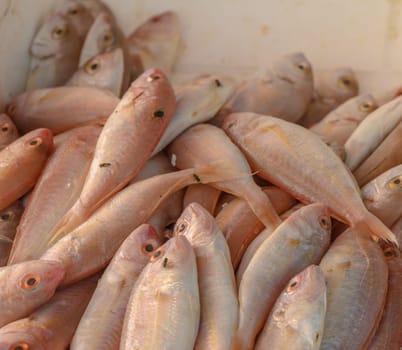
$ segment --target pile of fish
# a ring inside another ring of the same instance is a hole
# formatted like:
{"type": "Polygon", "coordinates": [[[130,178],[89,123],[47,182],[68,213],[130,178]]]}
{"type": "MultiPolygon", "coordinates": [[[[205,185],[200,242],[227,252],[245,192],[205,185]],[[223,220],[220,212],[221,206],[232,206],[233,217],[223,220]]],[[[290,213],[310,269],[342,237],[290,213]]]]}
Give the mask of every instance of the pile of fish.
{"type": "Polygon", "coordinates": [[[347,67],[316,73],[303,53],[290,53],[276,59],[243,81],[219,73],[199,76],[174,89],[170,81],[181,36],[179,16],[171,11],[149,18],[126,39],[110,9],[98,0],[67,0],[44,20],[30,47],[31,64],[25,92],[11,100],[0,122],[0,350],[75,349],[207,350],[346,349],[395,350],[402,346],[402,197],[402,99],[397,90],[381,101],[369,94],[359,94],[359,85],[353,70],[347,67]]]}

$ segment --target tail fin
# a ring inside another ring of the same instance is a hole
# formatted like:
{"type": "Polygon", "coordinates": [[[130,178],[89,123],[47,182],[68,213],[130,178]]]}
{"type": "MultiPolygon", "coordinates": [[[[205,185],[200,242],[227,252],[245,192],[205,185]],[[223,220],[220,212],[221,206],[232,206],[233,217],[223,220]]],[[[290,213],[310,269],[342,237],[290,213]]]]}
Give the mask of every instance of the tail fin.
{"type": "Polygon", "coordinates": [[[395,246],[399,246],[396,238],[392,231],[387,227],[386,227],[384,223],[373,214],[368,211],[367,212],[365,216],[362,221],[358,222],[358,225],[362,225],[366,226],[369,232],[371,232],[372,236],[380,238],[395,245],[395,246]]]}

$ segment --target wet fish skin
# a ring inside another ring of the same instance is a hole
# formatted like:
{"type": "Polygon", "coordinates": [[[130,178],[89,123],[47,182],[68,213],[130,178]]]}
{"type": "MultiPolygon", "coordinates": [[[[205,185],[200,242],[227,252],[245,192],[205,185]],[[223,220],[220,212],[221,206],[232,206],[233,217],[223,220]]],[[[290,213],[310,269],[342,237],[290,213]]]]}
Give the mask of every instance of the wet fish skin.
{"type": "Polygon", "coordinates": [[[29,191],[35,184],[46,162],[49,155],[53,149],[52,132],[47,129],[37,129],[20,137],[0,152],[0,210],[5,208],[29,191]]]}
{"type": "Polygon", "coordinates": [[[308,349],[315,350],[319,350],[324,328],[324,323],[326,311],[326,288],[324,276],[319,266],[315,265],[311,265],[291,279],[286,287],[278,298],[270,315],[266,322],[263,330],[259,336],[255,349],[260,350],[269,348],[271,349],[290,350],[303,350],[308,349]]]}
{"type": "Polygon", "coordinates": [[[325,116],[317,123],[310,127],[310,130],[317,134],[325,137],[329,142],[337,142],[338,144],[343,146],[349,137],[361,121],[370,113],[378,107],[376,100],[369,94],[363,94],[347,100],[347,101],[340,105],[325,116]]]}
{"type": "Polygon", "coordinates": [[[334,69],[315,72],[314,77],[314,90],[313,97],[309,105],[305,114],[298,123],[308,128],[321,120],[325,116],[344,102],[358,94],[359,86],[357,78],[353,70],[347,67],[342,67],[334,69]]]}
{"type": "Polygon", "coordinates": [[[402,154],[400,150],[402,146],[402,122],[400,122],[381,143],[361,164],[353,173],[359,185],[362,186],[366,184],[384,172],[393,167],[402,163],[402,154]]]}
{"type": "Polygon", "coordinates": [[[151,17],[139,26],[129,35],[128,40],[129,50],[132,61],[133,68],[132,75],[133,78],[142,73],[141,69],[146,70],[150,68],[156,67],[160,69],[168,76],[170,75],[175,62],[181,35],[181,26],[179,17],[174,11],[166,11],[151,17]]]}
{"type": "Polygon", "coordinates": [[[60,263],[53,261],[42,261],[34,260],[14,265],[6,266],[0,268],[0,307],[2,311],[0,315],[0,327],[9,323],[27,316],[51,298],[55,292],[57,286],[64,276],[64,270],[60,263]]]}
{"type": "MultiPolygon", "coordinates": [[[[236,172],[246,174],[250,172],[250,168],[245,157],[237,147],[226,135],[220,128],[209,124],[198,124],[185,131],[170,144],[167,151],[170,157],[175,157],[176,166],[181,169],[198,166],[203,166],[215,162],[219,159],[224,159],[229,161],[231,169],[236,169],[236,172]]],[[[250,177],[245,177],[236,180],[225,182],[214,183],[210,184],[217,189],[236,195],[245,199],[252,209],[256,216],[268,227],[275,227],[281,222],[272,204],[269,199],[250,177]]]]}
{"type": "Polygon", "coordinates": [[[258,72],[251,78],[240,85],[234,95],[224,107],[226,109],[232,112],[251,112],[275,116],[290,121],[295,122],[302,117],[311,99],[313,91],[313,77],[311,65],[303,53],[297,52],[285,55],[278,58],[273,62],[272,66],[258,72]],[[287,103],[290,99],[292,103],[287,103]]]}
{"type": "Polygon", "coordinates": [[[367,349],[380,321],[386,298],[388,279],[388,268],[381,249],[378,244],[371,239],[363,229],[359,228],[349,228],[338,237],[321,260],[320,266],[324,273],[327,286],[327,311],[325,320],[324,333],[320,349],[324,350],[331,349],[347,349],[354,350],[367,349]]]}
{"type": "Polygon", "coordinates": [[[367,233],[395,243],[395,236],[381,221],[367,210],[360,196],[360,191],[353,177],[342,162],[322,141],[319,137],[303,127],[277,118],[248,113],[234,113],[225,118],[223,127],[233,142],[238,145],[249,161],[253,170],[258,171],[259,176],[271,182],[291,194],[303,203],[319,202],[325,204],[329,207],[332,216],[337,219],[355,227],[359,225],[367,228],[367,233]]]}
{"type": "Polygon", "coordinates": [[[386,171],[364,186],[361,190],[364,202],[369,211],[378,217],[383,223],[389,227],[395,222],[397,221],[402,214],[402,209],[400,203],[402,203],[402,164],[401,164],[386,171]]]}
{"type": "Polygon", "coordinates": [[[402,96],[400,96],[387,103],[368,115],[359,125],[349,137],[345,144],[346,156],[345,164],[353,171],[369,156],[386,137],[402,120],[402,96]]]}
{"type": "Polygon", "coordinates": [[[132,290],[141,272],[148,262],[153,253],[162,243],[156,231],[149,224],[143,224],[133,231],[122,244],[114,256],[112,260],[104,272],[88,305],[80,321],[70,346],[72,350],[84,349],[88,348],[101,350],[114,349],[118,349],[127,304],[132,290]]]}
{"type": "Polygon", "coordinates": [[[70,287],[57,292],[48,302],[40,307],[27,317],[16,321],[9,324],[0,329],[0,350],[19,349],[33,349],[43,350],[66,349],[70,342],[81,316],[87,305],[96,286],[97,278],[91,278],[80,282],[70,287]]]}
{"type": "Polygon", "coordinates": [[[0,150],[4,149],[7,146],[14,141],[19,137],[19,133],[14,123],[8,115],[4,113],[0,113],[0,150]]]}
{"type": "Polygon", "coordinates": [[[78,130],[67,138],[63,144],[59,146],[49,158],[47,163],[38,179],[18,228],[12,251],[10,255],[9,264],[17,263],[28,260],[39,259],[46,249],[54,226],[73,204],[80,194],[93,154],[98,137],[101,131],[100,126],[87,126],[78,130]]]}
{"type": "Polygon", "coordinates": [[[124,75],[124,59],[123,52],[119,47],[99,54],[85,62],[83,66],[77,70],[65,84],[67,86],[95,86],[112,91],[116,96],[120,96],[122,91],[124,75]]]}
{"type": "Polygon", "coordinates": [[[41,89],[23,93],[15,98],[8,107],[8,112],[14,121],[18,129],[23,133],[42,127],[49,128],[55,134],[96,121],[105,120],[113,111],[120,100],[114,94],[109,91],[93,87],[64,87],[41,89]]]}
{"type": "Polygon", "coordinates": [[[22,204],[20,200],[18,200],[6,208],[0,211],[0,267],[6,265],[8,259],[19,222],[24,209],[22,204]]]}
{"type": "Polygon", "coordinates": [[[175,225],[175,235],[184,235],[192,245],[196,256],[201,309],[200,314],[200,327],[194,349],[231,349],[232,341],[238,322],[238,308],[237,291],[233,269],[231,261],[229,248],[223,235],[214,218],[199,203],[191,203],[185,209],[175,225]]]}
{"type": "Polygon", "coordinates": [[[196,202],[201,205],[211,214],[215,213],[215,209],[222,191],[220,191],[208,185],[200,184],[196,184],[194,185],[188,186],[184,195],[183,202],[183,207],[186,208],[190,203],[196,202]]]}
{"type": "Polygon", "coordinates": [[[82,223],[98,208],[108,199],[132,180],[150,157],[172,117],[175,109],[175,96],[172,88],[166,76],[159,69],[150,69],[142,74],[130,87],[106,122],[98,139],[92,161],[79,198],[55,227],[52,240],[59,239],[82,223]],[[119,140],[118,144],[114,140],[119,140]]]}
{"type": "Polygon", "coordinates": [[[154,252],[150,262],[143,270],[130,297],[124,322],[120,346],[120,350],[133,349],[163,349],[167,350],[184,349],[193,349],[198,331],[200,315],[200,303],[197,276],[197,268],[195,255],[190,243],[184,236],[175,236],[154,252]]]}
{"type": "Polygon", "coordinates": [[[318,203],[306,206],[295,212],[274,231],[268,239],[264,241],[254,255],[243,274],[239,287],[239,322],[234,349],[253,349],[256,336],[262,328],[277,298],[290,279],[309,265],[318,263],[330,244],[331,223],[327,206],[318,203]]]}

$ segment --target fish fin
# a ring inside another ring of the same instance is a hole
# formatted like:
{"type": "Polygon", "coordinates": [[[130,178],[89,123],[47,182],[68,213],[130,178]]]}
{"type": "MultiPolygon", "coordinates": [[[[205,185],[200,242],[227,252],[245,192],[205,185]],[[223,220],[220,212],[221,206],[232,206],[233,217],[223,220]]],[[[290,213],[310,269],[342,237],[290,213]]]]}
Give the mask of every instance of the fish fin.
{"type": "Polygon", "coordinates": [[[393,232],[379,219],[373,214],[368,211],[362,220],[358,222],[356,226],[359,225],[366,228],[370,233],[374,237],[382,239],[393,244],[398,247],[399,247],[397,240],[393,232]]]}
{"type": "Polygon", "coordinates": [[[253,175],[250,173],[235,171],[230,165],[230,164],[224,161],[218,161],[202,167],[193,168],[193,176],[195,180],[195,183],[201,183],[205,184],[213,182],[229,181],[241,179],[246,177],[250,177],[253,175]]]}
{"type": "Polygon", "coordinates": [[[8,237],[4,235],[0,234],[0,243],[5,243],[12,244],[13,242],[13,240],[8,237]]]}

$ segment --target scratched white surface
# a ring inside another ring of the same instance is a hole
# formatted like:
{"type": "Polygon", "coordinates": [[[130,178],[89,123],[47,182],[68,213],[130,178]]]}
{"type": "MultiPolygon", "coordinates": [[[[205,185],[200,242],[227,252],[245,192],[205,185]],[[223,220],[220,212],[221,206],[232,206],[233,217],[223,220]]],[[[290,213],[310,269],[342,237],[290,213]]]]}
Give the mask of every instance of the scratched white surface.
{"type": "MultiPolygon", "coordinates": [[[[197,73],[223,71],[239,76],[243,76],[257,67],[269,63],[274,57],[284,53],[299,50],[303,51],[310,60],[316,70],[326,69],[341,66],[350,66],[358,72],[363,91],[382,91],[402,82],[402,0],[199,0],[192,1],[184,0],[105,0],[115,13],[125,33],[129,33],[139,24],[153,14],[169,9],[178,11],[183,27],[183,39],[176,67],[176,80],[180,80],[197,73]]],[[[40,20],[58,0],[0,0],[0,99],[6,102],[14,95],[23,90],[27,73],[29,44],[40,20]]]]}

